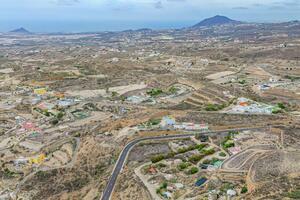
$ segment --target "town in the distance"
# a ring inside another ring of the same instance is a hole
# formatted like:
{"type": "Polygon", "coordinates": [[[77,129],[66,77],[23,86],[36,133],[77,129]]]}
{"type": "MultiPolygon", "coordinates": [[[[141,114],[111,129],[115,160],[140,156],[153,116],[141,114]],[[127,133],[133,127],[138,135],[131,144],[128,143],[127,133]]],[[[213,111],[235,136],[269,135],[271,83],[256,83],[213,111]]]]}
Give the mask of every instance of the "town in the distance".
{"type": "Polygon", "coordinates": [[[291,21],[276,23],[252,23],[234,20],[224,16],[217,15],[185,28],[156,30],[146,28],[134,30],[73,33],[35,33],[25,27],[0,34],[0,200],[34,200],[202,200],[254,200],[300,199],[300,21],[291,21]]]}

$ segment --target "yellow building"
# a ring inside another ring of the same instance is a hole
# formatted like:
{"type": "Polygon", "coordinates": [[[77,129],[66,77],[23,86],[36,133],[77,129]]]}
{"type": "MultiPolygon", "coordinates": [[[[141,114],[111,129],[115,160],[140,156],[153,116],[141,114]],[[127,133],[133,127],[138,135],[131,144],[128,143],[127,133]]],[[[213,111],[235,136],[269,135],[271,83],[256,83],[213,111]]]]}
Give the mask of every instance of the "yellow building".
{"type": "Polygon", "coordinates": [[[47,93],[47,92],[46,88],[36,88],[38,89],[34,89],[34,94],[41,95],[43,95],[47,93]]]}
{"type": "Polygon", "coordinates": [[[39,156],[35,157],[29,159],[29,163],[32,164],[39,164],[43,163],[46,157],[45,154],[40,154],[39,156]]]}

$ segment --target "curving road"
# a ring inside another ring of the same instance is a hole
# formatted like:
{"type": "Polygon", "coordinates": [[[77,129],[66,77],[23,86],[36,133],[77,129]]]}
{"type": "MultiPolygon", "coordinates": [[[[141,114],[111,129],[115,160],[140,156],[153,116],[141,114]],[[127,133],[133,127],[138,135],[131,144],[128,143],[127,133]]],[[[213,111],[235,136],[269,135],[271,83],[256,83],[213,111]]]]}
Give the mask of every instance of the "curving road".
{"type": "Polygon", "coordinates": [[[196,132],[186,132],[185,134],[169,135],[157,136],[151,137],[147,137],[136,139],[128,143],[122,151],[118,159],[116,164],[110,177],[107,185],[103,192],[101,197],[100,200],[110,200],[112,192],[113,192],[115,184],[116,184],[117,178],[123,167],[126,161],[126,159],[132,148],[133,147],[137,144],[143,141],[152,140],[173,139],[183,138],[187,138],[198,134],[207,134],[209,135],[214,134],[218,134],[231,131],[239,131],[252,130],[256,130],[264,128],[265,127],[260,127],[252,128],[254,127],[250,128],[229,129],[218,131],[214,131],[200,132],[202,133],[196,132]]]}

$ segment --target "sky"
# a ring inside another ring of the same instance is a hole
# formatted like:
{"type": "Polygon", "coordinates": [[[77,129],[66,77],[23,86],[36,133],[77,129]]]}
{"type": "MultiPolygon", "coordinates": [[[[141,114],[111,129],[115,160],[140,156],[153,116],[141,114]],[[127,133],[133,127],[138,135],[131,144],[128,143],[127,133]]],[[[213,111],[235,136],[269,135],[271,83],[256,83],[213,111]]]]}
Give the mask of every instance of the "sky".
{"type": "Polygon", "coordinates": [[[294,20],[300,20],[300,0],[0,0],[0,31],[4,32],[23,27],[34,32],[77,32],[100,31],[115,31],[131,29],[148,28],[158,29],[179,28],[191,26],[206,18],[218,15],[223,15],[240,21],[257,22],[278,22],[294,20]]]}

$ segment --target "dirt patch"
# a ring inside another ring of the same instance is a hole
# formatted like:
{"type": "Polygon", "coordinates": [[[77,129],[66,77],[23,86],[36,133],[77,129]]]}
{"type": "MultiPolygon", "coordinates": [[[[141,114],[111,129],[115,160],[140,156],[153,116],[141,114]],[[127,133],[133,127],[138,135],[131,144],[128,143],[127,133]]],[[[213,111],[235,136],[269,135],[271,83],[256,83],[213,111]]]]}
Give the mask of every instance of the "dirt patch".
{"type": "Polygon", "coordinates": [[[134,147],[132,151],[130,153],[128,159],[130,161],[136,161],[140,162],[149,161],[151,157],[151,156],[159,154],[165,154],[171,152],[171,150],[168,145],[166,142],[166,144],[160,143],[154,143],[150,144],[144,144],[134,147]]]}

